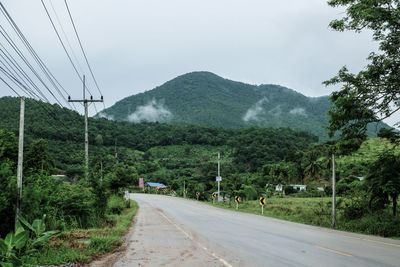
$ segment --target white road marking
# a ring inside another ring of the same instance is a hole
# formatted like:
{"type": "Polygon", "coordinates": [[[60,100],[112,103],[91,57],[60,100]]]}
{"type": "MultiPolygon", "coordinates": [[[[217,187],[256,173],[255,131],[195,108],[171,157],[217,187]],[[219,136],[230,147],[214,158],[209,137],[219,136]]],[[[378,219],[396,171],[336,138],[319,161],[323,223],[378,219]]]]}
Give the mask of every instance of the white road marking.
{"type": "Polygon", "coordinates": [[[229,267],[233,267],[233,266],[223,259],[214,253],[209,253],[207,247],[206,247],[199,242],[198,241],[194,241],[193,237],[191,236],[178,225],[171,221],[166,215],[159,211],[158,211],[160,214],[162,216],[171,224],[174,226],[188,238],[196,243],[198,246],[206,251],[211,255],[218,260],[225,266],[229,267]]]}

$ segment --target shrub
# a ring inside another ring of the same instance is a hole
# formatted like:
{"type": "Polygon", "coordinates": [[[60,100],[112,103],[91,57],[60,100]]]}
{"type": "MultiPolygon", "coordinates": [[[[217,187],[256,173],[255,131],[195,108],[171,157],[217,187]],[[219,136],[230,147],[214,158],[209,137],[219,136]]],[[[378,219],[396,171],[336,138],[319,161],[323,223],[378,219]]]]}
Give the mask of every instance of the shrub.
{"type": "Polygon", "coordinates": [[[343,209],[343,217],[347,220],[351,220],[358,219],[364,216],[368,211],[368,200],[369,198],[367,192],[363,191],[352,191],[352,194],[347,198],[343,201],[344,205],[344,206],[340,208],[343,209]]]}
{"type": "Polygon", "coordinates": [[[108,214],[120,214],[126,207],[126,202],[124,198],[116,196],[117,195],[113,195],[108,199],[107,203],[106,212],[108,214]]]}
{"type": "Polygon", "coordinates": [[[59,185],[55,191],[51,196],[49,205],[52,207],[51,212],[49,212],[49,217],[54,216],[53,220],[57,220],[59,222],[65,221],[65,227],[71,229],[70,225],[72,225],[84,228],[95,226],[98,224],[97,215],[94,206],[94,197],[91,190],[80,184],[74,184],[64,183],[59,185]]]}
{"type": "Polygon", "coordinates": [[[298,190],[292,186],[290,185],[286,185],[284,188],[285,195],[288,195],[293,194],[298,192],[298,190]]]}

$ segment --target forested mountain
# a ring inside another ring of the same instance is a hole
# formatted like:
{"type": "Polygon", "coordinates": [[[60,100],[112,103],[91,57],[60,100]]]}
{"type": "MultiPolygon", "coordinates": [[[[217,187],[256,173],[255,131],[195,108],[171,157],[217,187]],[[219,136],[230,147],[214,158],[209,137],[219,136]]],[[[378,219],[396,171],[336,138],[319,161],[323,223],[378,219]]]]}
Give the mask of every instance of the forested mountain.
{"type": "MultiPolygon", "coordinates": [[[[289,127],[293,129],[310,132],[316,135],[322,140],[328,139],[325,127],[328,123],[327,112],[331,105],[328,96],[318,97],[307,97],[293,90],[277,85],[251,85],[222,78],[210,72],[193,72],[178,77],[152,90],[125,98],[97,115],[120,121],[140,122],[144,121],[153,122],[169,122],[175,124],[189,124],[230,128],[240,128],[253,126],[264,127],[289,127]]],[[[378,124],[377,127],[370,127],[368,134],[373,137],[382,126],[388,127],[384,124],[378,124]]]]}
{"type": "MultiPolygon", "coordinates": [[[[280,161],[289,153],[303,149],[318,141],[317,137],[304,132],[297,132],[286,128],[276,129],[263,129],[259,128],[241,129],[227,129],[203,126],[181,125],[154,122],[134,123],[113,121],[103,118],[99,119],[89,118],[89,137],[91,160],[108,155],[114,155],[115,145],[120,154],[121,159],[135,156],[136,151],[143,153],[154,147],[181,146],[189,146],[198,145],[212,147],[228,146],[237,164],[235,168],[250,170],[255,170],[264,164],[280,161]],[[247,152],[243,154],[236,153],[243,150],[247,152]]],[[[83,123],[83,117],[76,112],[57,106],[26,99],[25,128],[25,142],[28,146],[35,139],[43,138],[48,142],[50,151],[55,161],[55,166],[59,171],[68,173],[73,176],[82,172],[81,167],[83,160],[83,142],[84,138],[83,123]]],[[[0,99],[0,129],[6,129],[18,135],[19,117],[19,98],[5,97],[0,99]]],[[[144,168],[142,174],[147,173],[144,168]]],[[[146,155],[145,160],[150,158],[146,155]]]]}

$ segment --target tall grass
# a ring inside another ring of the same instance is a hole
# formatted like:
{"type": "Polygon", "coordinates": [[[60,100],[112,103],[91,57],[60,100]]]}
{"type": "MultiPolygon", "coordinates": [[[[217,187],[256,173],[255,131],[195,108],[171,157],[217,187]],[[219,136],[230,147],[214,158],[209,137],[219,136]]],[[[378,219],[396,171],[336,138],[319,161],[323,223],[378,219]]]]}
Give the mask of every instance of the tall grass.
{"type": "Polygon", "coordinates": [[[107,215],[107,222],[106,227],[86,229],[77,229],[63,232],[55,238],[52,239],[47,246],[25,258],[24,261],[26,265],[57,265],[71,262],[86,263],[97,256],[101,254],[107,253],[112,251],[123,243],[122,236],[126,234],[138,209],[138,205],[135,201],[131,200],[129,204],[130,207],[125,209],[119,214],[115,214],[107,215]]]}

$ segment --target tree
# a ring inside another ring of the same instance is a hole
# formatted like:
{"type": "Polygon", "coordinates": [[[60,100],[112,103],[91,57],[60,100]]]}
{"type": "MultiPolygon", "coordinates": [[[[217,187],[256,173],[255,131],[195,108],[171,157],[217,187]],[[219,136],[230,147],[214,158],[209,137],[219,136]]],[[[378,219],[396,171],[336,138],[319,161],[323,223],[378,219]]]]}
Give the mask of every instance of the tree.
{"type": "Polygon", "coordinates": [[[380,121],[391,116],[400,109],[400,0],[331,0],[327,3],[333,7],[343,6],[347,8],[344,18],[335,20],[330,23],[331,28],[338,31],[351,30],[359,32],[365,29],[371,30],[373,34],[373,40],[379,43],[379,53],[372,52],[368,58],[369,64],[357,74],[350,73],[346,67],[342,68],[336,77],[324,82],[324,85],[343,84],[341,91],[333,92],[330,99],[334,104],[329,112],[330,118],[329,135],[333,136],[335,132],[340,130],[342,139],[365,138],[365,134],[368,123],[380,121]]]}
{"type": "Polygon", "coordinates": [[[393,216],[396,216],[397,204],[397,200],[400,193],[400,161],[398,157],[391,151],[387,151],[380,155],[380,156],[376,162],[371,165],[368,176],[366,177],[366,181],[368,185],[369,189],[371,193],[371,199],[370,203],[375,200],[379,205],[382,209],[388,201],[389,196],[392,200],[393,208],[393,216]]]}
{"type": "Polygon", "coordinates": [[[135,168],[131,166],[126,165],[123,163],[116,163],[112,172],[107,174],[106,173],[105,180],[104,178],[106,184],[110,190],[113,194],[118,194],[119,190],[125,187],[138,184],[138,174],[135,168]]]}
{"type": "Polygon", "coordinates": [[[311,181],[313,179],[322,168],[322,167],[319,160],[319,155],[316,151],[312,150],[307,153],[304,154],[302,165],[303,165],[304,173],[305,175],[310,177],[311,181]]]}
{"type": "Polygon", "coordinates": [[[44,172],[49,174],[53,168],[54,165],[53,160],[49,153],[47,141],[43,140],[44,139],[40,139],[34,141],[29,148],[24,157],[25,158],[24,167],[28,172],[33,173],[42,173],[44,172]]]}

